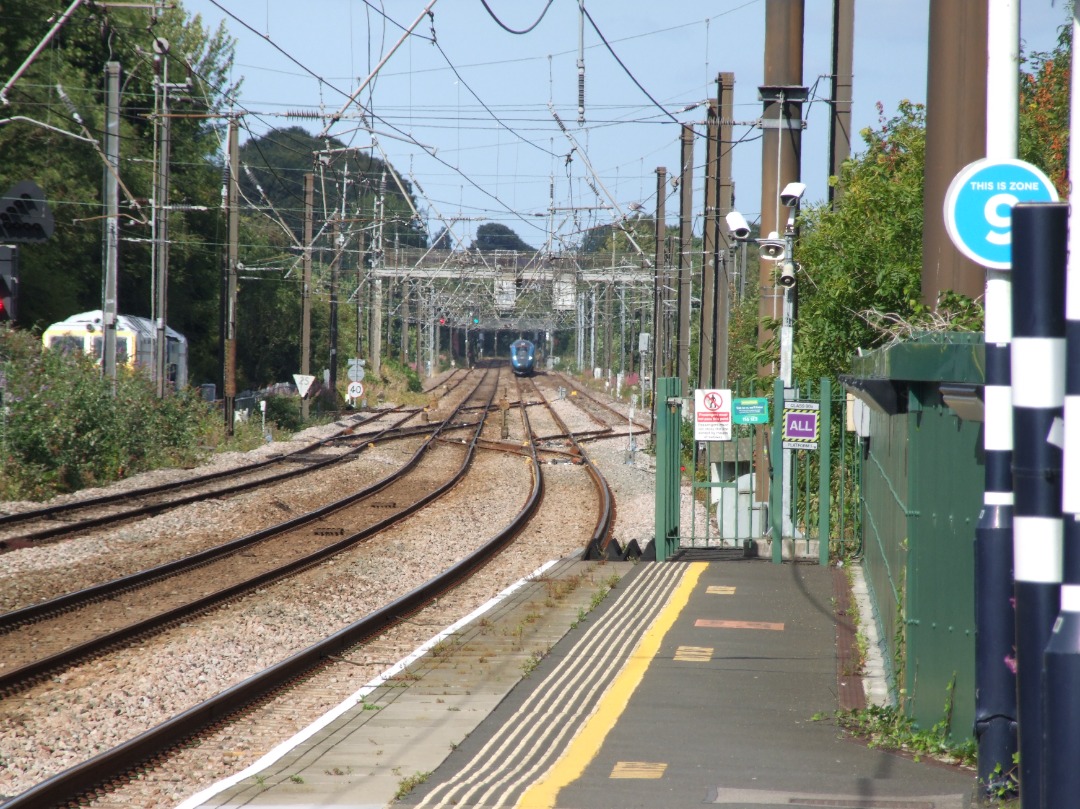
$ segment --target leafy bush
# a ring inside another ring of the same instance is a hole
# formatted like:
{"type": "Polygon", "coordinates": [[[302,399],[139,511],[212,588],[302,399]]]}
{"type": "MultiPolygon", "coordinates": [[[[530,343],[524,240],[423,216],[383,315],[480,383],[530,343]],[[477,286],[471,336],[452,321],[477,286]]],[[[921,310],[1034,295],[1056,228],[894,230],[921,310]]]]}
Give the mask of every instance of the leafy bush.
{"type": "Polygon", "coordinates": [[[388,381],[391,377],[400,377],[405,379],[408,392],[419,393],[423,390],[422,384],[419,376],[415,369],[390,358],[383,358],[381,365],[381,369],[383,378],[388,381]]]}
{"type": "Polygon", "coordinates": [[[301,400],[295,396],[284,396],[274,395],[266,398],[266,420],[275,424],[281,429],[292,432],[298,431],[303,426],[301,418],[301,400]]]}
{"type": "Polygon", "coordinates": [[[193,390],[180,391],[158,400],[153,382],[143,373],[119,369],[115,387],[101,376],[100,368],[88,356],[41,350],[40,341],[31,333],[5,329],[0,330],[0,368],[4,376],[3,412],[0,416],[0,498],[39,498],[109,482],[153,468],[193,464],[218,439],[215,413],[193,390]]]}

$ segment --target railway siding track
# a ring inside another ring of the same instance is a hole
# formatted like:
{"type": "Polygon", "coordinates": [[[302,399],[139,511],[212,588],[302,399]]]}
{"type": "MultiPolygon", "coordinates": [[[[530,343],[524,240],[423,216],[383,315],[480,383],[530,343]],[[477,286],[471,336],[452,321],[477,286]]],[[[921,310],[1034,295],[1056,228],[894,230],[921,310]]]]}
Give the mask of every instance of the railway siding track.
{"type": "Polygon", "coordinates": [[[600,424],[606,425],[613,429],[626,429],[634,435],[646,434],[650,433],[650,426],[635,420],[631,422],[626,415],[591,393],[588,389],[561,373],[556,373],[554,376],[562,386],[574,392],[573,401],[600,424]]]}
{"type": "MultiPolygon", "coordinates": [[[[102,786],[135,777],[148,761],[167,755],[167,751],[249,706],[265,701],[279,689],[349,652],[357,643],[376,635],[433,600],[491,559],[521,530],[541,502],[543,482],[537,455],[533,450],[530,460],[532,490],[526,502],[509,526],[440,575],[341,631],[211,699],[184,712],[133,739],[44,781],[5,804],[5,809],[59,805],[102,786]]],[[[478,432],[469,446],[478,443],[478,432]]]]}
{"type": "Polygon", "coordinates": [[[0,516],[0,552],[15,549],[46,540],[158,514],[164,511],[208,499],[228,496],[311,472],[324,467],[349,460],[369,443],[401,435],[400,425],[414,416],[408,411],[386,427],[369,435],[361,442],[354,438],[353,427],[346,427],[343,431],[354,443],[345,452],[327,452],[337,438],[325,439],[289,453],[238,468],[220,471],[182,481],[152,486],[125,492],[73,501],[30,511],[0,516]],[[45,525],[27,530],[26,526],[45,525]],[[290,464],[295,468],[281,470],[290,464]]]}
{"type": "MultiPolygon", "coordinates": [[[[159,514],[165,511],[209,499],[230,496],[350,460],[368,446],[377,442],[423,434],[436,426],[427,417],[427,408],[398,406],[367,413],[354,414],[342,419],[336,434],[252,464],[205,474],[183,480],[142,487],[138,489],[72,500],[39,508],[0,515],[0,553],[52,539],[159,514]],[[409,424],[423,415],[423,424],[409,424]],[[277,471],[291,464],[294,468],[277,471]],[[346,449],[335,449],[345,443],[346,449]]],[[[453,410],[453,399],[460,396],[468,372],[456,373],[424,392],[434,396],[439,393],[453,410]]],[[[456,425],[460,430],[468,425],[456,425]]]]}
{"type": "Polygon", "coordinates": [[[570,443],[572,456],[583,463],[595,485],[600,499],[600,508],[595,527],[587,547],[584,558],[590,560],[616,558],[626,558],[627,554],[637,555],[641,551],[636,548],[623,550],[613,539],[612,533],[615,522],[615,503],[610,486],[597,467],[590,461],[575,435],[538,387],[533,377],[515,377],[518,387],[519,401],[524,402],[522,384],[527,385],[530,391],[539,398],[562,433],[570,443]]]}
{"type": "MultiPolygon", "coordinates": [[[[313,565],[381,531],[445,493],[464,474],[472,458],[479,423],[473,422],[474,436],[471,444],[435,442],[456,415],[429,430],[431,436],[402,468],[373,485],[317,510],[273,527],[174,562],[0,616],[0,659],[5,661],[0,676],[0,694],[20,690],[45,675],[167,627],[265,584],[313,565]],[[430,453],[448,458],[441,471],[431,472],[420,461],[430,453]],[[75,610],[92,610],[92,619],[71,613],[75,610]],[[157,612],[146,616],[152,604],[157,612]]],[[[488,383],[488,397],[489,402],[495,386],[488,383]]]]}

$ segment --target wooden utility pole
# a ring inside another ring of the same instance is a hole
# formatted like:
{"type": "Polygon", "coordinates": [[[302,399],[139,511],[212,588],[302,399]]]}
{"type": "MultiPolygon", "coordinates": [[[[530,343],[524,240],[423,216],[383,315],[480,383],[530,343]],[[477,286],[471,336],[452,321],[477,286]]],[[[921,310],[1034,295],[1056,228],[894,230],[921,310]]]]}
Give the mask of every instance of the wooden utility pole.
{"type": "Polygon", "coordinates": [[[381,369],[382,337],[382,281],[375,272],[384,267],[385,249],[384,235],[385,213],[386,171],[381,176],[378,194],[375,201],[375,217],[374,240],[371,253],[372,257],[371,266],[373,271],[371,277],[371,303],[368,314],[370,353],[368,367],[369,371],[377,376],[381,369]]]}
{"type": "Polygon", "coordinates": [[[340,221],[336,218],[332,224],[332,237],[333,251],[330,268],[329,314],[329,386],[335,408],[337,405],[338,325],[338,304],[337,291],[340,259],[342,254],[340,243],[340,221]]]}
{"type": "Polygon", "coordinates": [[[223,301],[223,387],[225,428],[228,435],[232,435],[234,430],[236,383],[236,347],[237,315],[239,218],[238,195],[239,177],[238,120],[234,117],[229,120],[228,140],[229,166],[226,196],[227,202],[227,233],[228,241],[223,301]]]}
{"type": "MultiPolygon", "coordinates": [[[[850,156],[853,65],[854,16],[854,0],[834,0],[833,17],[832,90],[832,108],[830,120],[830,153],[829,176],[840,176],[842,163],[850,156]]],[[[829,184],[828,199],[834,206],[845,190],[839,184],[829,184]]]]}
{"type": "Polygon", "coordinates": [[[418,375],[422,375],[423,354],[422,351],[422,335],[423,329],[425,304],[421,287],[418,284],[415,288],[416,292],[414,304],[416,328],[415,335],[415,348],[414,352],[415,360],[415,368],[418,375]]]}
{"type": "Polygon", "coordinates": [[[677,375],[682,384],[682,395],[687,396],[689,391],[690,359],[689,355],[692,281],[692,222],[693,214],[692,181],[694,134],[692,126],[683,124],[681,142],[680,204],[679,253],[678,270],[678,319],[677,323],[678,359],[677,375]]]}
{"type": "Polygon", "coordinates": [[[119,106],[120,92],[119,88],[120,66],[118,62],[111,61],[106,63],[106,93],[107,97],[105,151],[107,165],[104,172],[106,231],[104,262],[103,311],[104,348],[103,357],[103,371],[114,395],[117,375],[116,354],[118,254],[119,190],[118,183],[119,157],[119,133],[120,125],[119,106]]]}
{"type": "MultiPolygon", "coordinates": [[[[772,232],[782,239],[787,211],[781,211],[780,192],[785,185],[800,179],[802,122],[801,111],[808,90],[802,84],[804,0],[766,0],[765,84],[758,88],[763,102],[762,129],[762,144],[761,235],[768,238],[772,232]]],[[[759,305],[759,347],[773,340],[773,332],[763,326],[765,321],[779,322],[782,315],[783,291],[775,281],[776,263],[763,257],[759,265],[760,300],[759,305]]],[[[761,375],[770,376],[779,373],[774,362],[760,369],[761,375]]]]}
{"type": "Polygon", "coordinates": [[[985,2],[931,2],[929,28],[923,245],[922,302],[934,310],[941,292],[951,290],[975,299],[983,295],[985,288],[985,270],[959,252],[947,234],[942,213],[945,195],[953,177],[967,164],[985,156],[986,125],[987,6],[985,2]]]}
{"type": "Polygon", "coordinates": [[[716,347],[713,371],[713,382],[717,387],[728,388],[729,364],[729,333],[732,265],[733,259],[730,249],[733,243],[725,218],[733,209],[732,151],[734,146],[733,134],[734,122],[734,72],[723,72],[718,75],[719,124],[718,165],[717,183],[716,244],[718,273],[714,341],[716,347]]]}
{"type": "Polygon", "coordinates": [[[651,385],[653,408],[653,424],[655,424],[656,401],[655,403],[656,381],[662,374],[665,365],[663,356],[667,342],[664,326],[665,312],[665,292],[668,282],[666,268],[666,206],[667,172],[665,167],[659,167],[655,169],[657,179],[656,190],[656,209],[654,229],[655,244],[654,251],[654,284],[653,307],[652,360],[651,385]]]}
{"type": "Polygon", "coordinates": [[[400,321],[401,325],[400,340],[400,360],[403,365],[408,365],[408,361],[410,305],[410,286],[409,281],[402,279],[401,284],[401,301],[400,308],[401,312],[400,321]]]}
{"type": "Polygon", "coordinates": [[[168,58],[161,54],[161,75],[157,85],[159,89],[160,113],[157,130],[158,138],[157,142],[158,156],[154,210],[155,216],[154,238],[155,246],[155,377],[157,397],[163,397],[165,392],[167,353],[167,295],[169,250],[168,221],[168,208],[170,177],[171,118],[169,114],[168,58]]]}
{"type": "MultiPolygon", "coordinates": [[[[779,196],[784,186],[800,179],[801,163],[802,105],[807,96],[807,88],[802,85],[803,61],[804,0],[766,0],[766,37],[764,53],[764,84],[758,88],[763,103],[762,126],[762,176],[760,230],[764,238],[782,238],[786,223],[786,210],[782,211],[779,196]]],[[[785,289],[776,282],[776,263],[762,256],[759,263],[758,346],[763,347],[773,340],[774,333],[765,323],[782,321],[785,289]]],[[[765,446],[767,431],[757,430],[755,444],[756,500],[767,500],[769,492],[769,477],[765,446]]],[[[759,377],[778,376],[781,369],[773,362],[759,368],[759,377]]]]}
{"type": "MultiPolygon", "coordinates": [[[[305,173],[304,178],[304,223],[303,246],[302,295],[302,312],[300,373],[305,376],[310,374],[311,310],[312,241],[313,237],[314,173],[305,173]]],[[[306,396],[301,399],[301,419],[306,422],[309,415],[309,401],[306,396]]]]}
{"type": "Polygon", "coordinates": [[[714,98],[708,101],[706,125],[706,155],[704,171],[704,210],[701,281],[700,340],[698,363],[698,388],[714,388],[713,373],[716,347],[715,332],[717,311],[716,302],[718,285],[717,272],[717,194],[719,123],[718,100],[714,98]]]}
{"type": "Polygon", "coordinates": [[[604,340],[603,362],[605,367],[604,373],[606,378],[610,375],[613,369],[613,335],[612,300],[613,284],[613,280],[605,284],[604,291],[604,314],[605,326],[603,338],[604,340]]]}

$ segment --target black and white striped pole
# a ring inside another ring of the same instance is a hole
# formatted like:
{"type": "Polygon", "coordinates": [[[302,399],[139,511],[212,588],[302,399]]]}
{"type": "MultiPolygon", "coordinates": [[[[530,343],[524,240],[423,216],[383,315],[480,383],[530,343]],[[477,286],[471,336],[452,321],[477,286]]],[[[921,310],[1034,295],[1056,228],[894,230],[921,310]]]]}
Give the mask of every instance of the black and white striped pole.
{"type": "Polygon", "coordinates": [[[1065,276],[1068,205],[1062,203],[1018,204],[1012,208],[1013,277],[1012,398],[1013,406],[1014,580],[1021,806],[1025,809],[1042,809],[1044,752],[1044,655],[1058,614],[1062,576],[1062,455],[1060,434],[1064,400],[1065,344],[1065,276]]]}
{"type": "MultiPolygon", "coordinates": [[[[1080,212],[1072,206],[1069,218],[1068,263],[1066,274],[1066,337],[1062,492],[1063,530],[1063,571],[1059,614],[1046,650],[1044,662],[1045,715],[1044,807],[1075,805],[1080,799],[1080,699],[1080,218],[1080,212]]],[[[1071,121],[1072,143],[1080,140],[1080,61],[1074,50],[1071,80],[1071,121]]],[[[1080,177],[1080,149],[1072,149],[1069,158],[1070,177],[1080,177]]],[[[1080,29],[1073,7],[1073,42],[1077,42],[1080,29]]]]}
{"type": "Polygon", "coordinates": [[[1063,570],[1059,612],[1045,653],[1045,724],[1044,807],[1075,805],[1080,799],[1080,660],[1080,279],[1077,268],[1070,266],[1068,276],[1065,380],[1062,493],[1063,529],[1063,570]]]}
{"type": "MultiPolygon", "coordinates": [[[[1011,469],[1013,444],[1010,361],[1011,327],[1011,268],[987,265],[985,289],[984,479],[983,505],[976,528],[974,550],[976,639],[975,644],[975,735],[978,745],[978,776],[988,795],[1007,787],[1017,744],[1017,700],[1015,675],[1007,663],[1012,659],[1015,628],[1013,602],[1013,490],[1011,469]]],[[[1019,78],[1016,66],[1019,60],[1020,0],[991,0],[987,5],[987,34],[986,155],[988,160],[1016,159],[1019,129],[1019,78]]]]}

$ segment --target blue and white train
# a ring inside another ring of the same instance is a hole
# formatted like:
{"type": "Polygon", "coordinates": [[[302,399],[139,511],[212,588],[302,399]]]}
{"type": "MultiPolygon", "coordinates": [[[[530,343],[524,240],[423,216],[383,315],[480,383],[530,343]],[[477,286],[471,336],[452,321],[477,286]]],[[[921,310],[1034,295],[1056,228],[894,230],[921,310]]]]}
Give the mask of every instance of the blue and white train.
{"type": "Polygon", "coordinates": [[[530,376],[535,372],[536,352],[534,344],[527,340],[519,339],[510,344],[510,356],[513,373],[519,376],[530,376]]]}

